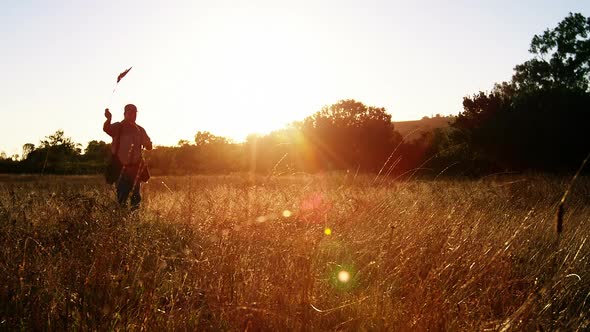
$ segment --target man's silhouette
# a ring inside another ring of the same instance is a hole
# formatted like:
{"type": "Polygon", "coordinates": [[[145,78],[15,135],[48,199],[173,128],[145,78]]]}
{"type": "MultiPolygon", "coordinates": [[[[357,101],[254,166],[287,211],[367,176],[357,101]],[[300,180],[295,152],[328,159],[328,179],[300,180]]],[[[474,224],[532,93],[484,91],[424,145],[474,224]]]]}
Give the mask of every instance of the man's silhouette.
{"type": "Polygon", "coordinates": [[[109,109],[105,109],[105,114],[106,120],[103,126],[103,130],[112,137],[112,152],[113,158],[117,158],[122,167],[115,182],[118,202],[123,206],[126,206],[130,192],[131,196],[130,202],[133,209],[138,208],[141,200],[140,191],[140,184],[141,172],[144,166],[144,162],[142,156],[142,147],[148,150],[152,150],[152,143],[144,128],[136,124],[137,108],[134,104],[127,104],[124,109],[124,120],[120,122],[111,123],[112,116],[109,109]]]}

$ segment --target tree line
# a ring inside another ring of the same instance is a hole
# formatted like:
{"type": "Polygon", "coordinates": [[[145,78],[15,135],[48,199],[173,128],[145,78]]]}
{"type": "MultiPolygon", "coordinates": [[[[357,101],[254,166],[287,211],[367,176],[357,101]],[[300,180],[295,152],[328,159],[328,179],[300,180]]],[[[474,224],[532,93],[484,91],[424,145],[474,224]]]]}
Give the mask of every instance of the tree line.
{"type": "MultiPolygon", "coordinates": [[[[313,173],[327,171],[372,172],[386,175],[423,174],[448,174],[479,175],[502,171],[530,171],[570,172],[575,169],[590,151],[590,88],[590,18],[571,13],[555,27],[533,37],[529,49],[532,59],[515,66],[511,81],[495,83],[491,91],[482,91],[463,98],[463,110],[455,117],[448,117],[449,126],[424,132],[409,140],[397,131],[391,116],[383,107],[369,106],[352,99],[339,101],[322,109],[300,121],[265,135],[251,135],[241,144],[208,132],[197,132],[193,141],[182,140],[174,147],[157,147],[145,154],[154,175],[253,172],[265,174],[291,174],[299,172],[313,173]]],[[[39,146],[24,144],[22,156],[0,156],[0,172],[19,173],[87,174],[101,172],[105,166],[110,145],[102,141],[90,141],[82,154],[82,146],[74,142],[60,130],[40,142],[39,146]]]]}

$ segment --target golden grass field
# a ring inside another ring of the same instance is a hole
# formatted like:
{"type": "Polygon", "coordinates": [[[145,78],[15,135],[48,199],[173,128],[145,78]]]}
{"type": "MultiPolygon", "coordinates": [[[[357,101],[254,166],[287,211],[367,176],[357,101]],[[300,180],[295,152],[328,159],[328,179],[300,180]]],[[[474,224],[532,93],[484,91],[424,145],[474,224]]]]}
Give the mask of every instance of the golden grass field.
{"type": "Polygon", "coordinates": [[[252,178],[246,175],[154,178],[143,188],[142,210],[131,214],[116,207],[113,190],[100,177],[0,176],[0,330],[146,330],[293,331],[352,330],[398,331],[421,330],[479,331],[546,330],[581,331],[590,329],[590,180],[580,177],[566,200],[565,227],[560,239],[553,229],[557,205],[570,179],[541,176],[491,176],[479,180],[393,181],[372,176],[332,175],[252,178]]]}

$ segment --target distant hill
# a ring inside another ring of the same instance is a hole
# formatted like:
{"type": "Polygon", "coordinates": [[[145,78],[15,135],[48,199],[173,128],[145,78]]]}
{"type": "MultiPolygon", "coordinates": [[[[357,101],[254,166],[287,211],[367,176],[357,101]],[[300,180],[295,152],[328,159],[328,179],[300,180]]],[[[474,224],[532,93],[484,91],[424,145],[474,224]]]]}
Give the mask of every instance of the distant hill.
{"type": "Polygon", "coordinates": [[[407,134],[406,141],[410,141],[419,138],[422,133],[430,131],[434,129],[440,128],[444,128],[449,127],[449,125],[455,118],[455,116],[443,116],[437,115],[433,117],[425,117],[419,120],[393,122],[395,131],[398,131],[404,138],[407,134]]]}

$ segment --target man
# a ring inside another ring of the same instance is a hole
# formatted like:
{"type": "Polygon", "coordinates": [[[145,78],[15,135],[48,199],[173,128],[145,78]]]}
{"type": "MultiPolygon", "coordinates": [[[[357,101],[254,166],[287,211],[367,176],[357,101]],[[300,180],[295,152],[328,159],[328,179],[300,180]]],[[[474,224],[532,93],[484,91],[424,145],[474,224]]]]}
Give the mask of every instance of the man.
{"type": "Polygon", "coordinates": [[[113,139],[111,148],[112,150],[113,158],[117,158],[121,165],[120,174],[115,182],[118,202],[125,207],[130,193],[131,197],[130,201],[132,209],[137,209],[141,200],[140,191],[140,179],[144,164],[141,153],[143,148],[150,150],[152,149],[152,143],[144,128],[136,124],[137,110],[136,106],[132,104],[127,104],[124,109],[124,120],[111,124],[112,115],[107,107],[105,111],[106,120],[103,126],[103,130],[113,139]]]}

